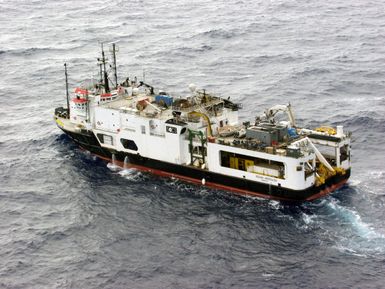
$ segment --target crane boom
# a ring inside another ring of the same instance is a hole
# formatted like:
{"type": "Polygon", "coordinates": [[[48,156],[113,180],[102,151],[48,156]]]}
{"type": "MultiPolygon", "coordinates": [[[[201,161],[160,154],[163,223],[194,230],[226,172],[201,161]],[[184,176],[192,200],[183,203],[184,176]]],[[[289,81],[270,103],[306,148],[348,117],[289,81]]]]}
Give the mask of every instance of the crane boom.
{"type": "Polygon", "coordinates": [[[210,118],[205,114],[200,112],[194,111],[188,113],[189,115],[194,116],[194,115],[202,117],[207,123],[208,132],[208,136],[211,137],[212,135],[212,129],[210,121],[210,118]]]}
{"type": "Polygon", "coordinates": [[[274,118],[275,115],[280,112],[284,112],[287,113],[291,126],[294,127],[296,126],[294,115],[291,109],[291,105],[289,104],[287,105],[276,105],[270,108],[265,111],[265,116],[267,119],[271,119],[274,118]]]}

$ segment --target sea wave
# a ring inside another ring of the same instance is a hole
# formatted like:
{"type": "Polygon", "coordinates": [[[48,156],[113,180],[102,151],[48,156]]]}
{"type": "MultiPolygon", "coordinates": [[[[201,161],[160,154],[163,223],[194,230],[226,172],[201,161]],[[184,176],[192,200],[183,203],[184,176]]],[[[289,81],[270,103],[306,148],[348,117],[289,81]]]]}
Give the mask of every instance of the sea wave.
{"type": "Polygon", "coordinates": [[[3,0],[1,4],[0,47],[2,74],[0,81],[0,157],[0,287],[17,288],[125,288],[247,288],[314,287],[319,288],[384,287],[383,269],[385,249],[383,215],[385,205],[384,176],[384,48],[384,4],[378,0],[363,0],[359,3],[314,1],[299,2],[286,0],[272,1],[163,1],[51,1],[3,0]],[[108,163],[80,149],[57,128],[52,118],[53,108],[65,105],[65,88],[63,63],[67,61],[71,92],[83,80],[98,74],[98,67],[94,61],[100,55],[100,41],[105,43],[106,55],[111,58],[106,44],[112,40],[118,43],[118,77],[146,74],[146,81],[177,96],[188,94],[186,84],[193,83],[243,104],[246,109],[238,111],[243,122],[277,103],[291,103],[299,124],[314,127],[321,125],[344,125],[344,130],[353,132],[352,153],[353,170],[349,183],[329,196],[315,201],[296,204],[238,196],[228,192],[195,185],[171,178],[163,178],[133,169],[111,170],[108,163]]]}

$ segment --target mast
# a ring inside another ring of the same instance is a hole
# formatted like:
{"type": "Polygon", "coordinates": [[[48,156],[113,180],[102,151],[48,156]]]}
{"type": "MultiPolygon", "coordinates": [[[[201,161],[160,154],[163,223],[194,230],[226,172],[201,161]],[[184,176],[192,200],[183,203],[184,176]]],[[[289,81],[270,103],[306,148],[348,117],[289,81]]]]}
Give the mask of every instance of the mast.
{"type": "Polygon", "coordinates": [[[116,47],[115,43],[112,43],[112,47],[113,59],[114,70],[115,84],[115,88],[119,87],[118,86],[117,68],[116,59],[116,47]]]}
{"type": "Polygon", "coordinates": [[[103,43],[101,43],[102,54],[102,58],[97,58],[99,67],[100,67],[100,82],[103,87],[104,87],[105,93],[107,93],[110,91],[109,87],[109,83],[108,76],[106,68],[106,60],[103,47],[103,43]]]}
{"type": "Polygon", "coordinates": [[[101,63],[100,58],[98,58],[99,63],[98,63],[100,71],[99,72],[100,80],[100,84],[103,85],[103,74],[102,61],[101,63]]]}
{"type": "Polygon", "coordinates": [[[106,68],[106,61],[103,47],[103,43],[101,44],[102,50],[102,59],[104,78],[104,85],[105,91],[107,94],[110,90],[109,87],[109,83],[108,76],[106,68]]]}
{"type": "Polygon", "coordinates": [[[67,103],[68,117],[69,118],[70,113],[69,98],[68,80],[67,68],[67,64],[65,63],[64,62],[65,71],[65,75],[66,91],[66,99],[67,103]]]}
{"type": "Polygon", "coordinates": [[[89,122],[89,102],[88,89],[86,89],[86,122],[89,122]]]}

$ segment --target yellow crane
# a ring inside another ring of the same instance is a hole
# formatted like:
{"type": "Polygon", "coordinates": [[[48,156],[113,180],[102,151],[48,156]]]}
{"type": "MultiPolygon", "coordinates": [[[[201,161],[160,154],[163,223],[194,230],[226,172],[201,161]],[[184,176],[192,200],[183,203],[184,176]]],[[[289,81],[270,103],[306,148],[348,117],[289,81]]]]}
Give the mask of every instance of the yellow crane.
{"type": "Polygon", "coordinates": [[[198,116],[203,118],[207,123],[207,127],[208,127],[207,131],[208,133],[208,137],[212,137],[212,129],[210,121],[210,118],[205,114],[200,112],[194,111],[188,113],[189,116],[198,116]]]}

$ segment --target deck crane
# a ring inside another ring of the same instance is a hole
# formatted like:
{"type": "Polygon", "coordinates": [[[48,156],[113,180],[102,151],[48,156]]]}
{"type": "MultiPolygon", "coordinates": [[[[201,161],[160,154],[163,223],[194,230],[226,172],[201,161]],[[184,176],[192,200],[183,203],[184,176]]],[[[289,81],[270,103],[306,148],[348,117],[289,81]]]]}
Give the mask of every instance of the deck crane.
{"type": "Polygon", "coordinates": [[[287,105],[276,105],[270,108],[265,111],[263,116],[261,117],[264,118],[269,122],[273,122],[274,120],[275,115],[280,112],[286,112],[288,116],[290,123],[291,127],[296,127],[295,119],[292,111],[290,103],[287,105]]]}

